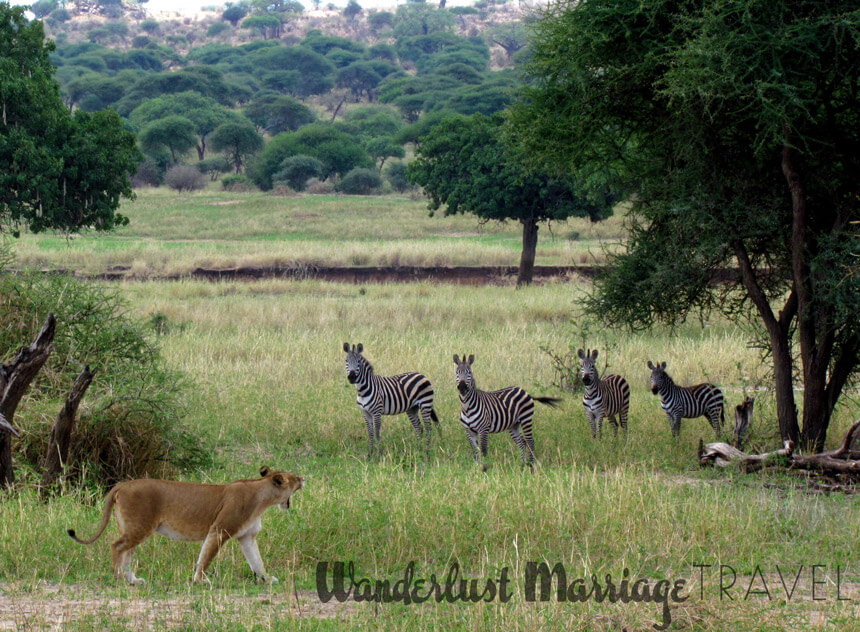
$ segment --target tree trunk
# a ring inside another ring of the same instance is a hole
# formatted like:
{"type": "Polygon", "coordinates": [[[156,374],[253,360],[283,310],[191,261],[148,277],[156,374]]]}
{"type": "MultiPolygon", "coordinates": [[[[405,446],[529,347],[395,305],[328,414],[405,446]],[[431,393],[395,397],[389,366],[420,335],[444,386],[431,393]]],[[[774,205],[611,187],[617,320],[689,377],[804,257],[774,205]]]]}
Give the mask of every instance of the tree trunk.
{"type": "Polygon", "coordinates": [[[802,447],[819,453],[823,449],[827,431],[836,398],[827,396],[828,368],[834,346],[831,313],[816,302],[810,263],[815,246],[809,223],[807,203],[804,184],[794,159],[794,150],[791,143],[792,130],[786,125],[782,157],[782,169],[791,198],[792,208],[792,227],[791,242],[794,288],[797,298],[797,330],[800,349],[804,390],[802,421],[802,447]]]}
{"type": "Polygon", "coordinates": [[[52,431],[45,457],[42,485],[44,490],[50,489],[61,475],[64,467],[68,460],[72,432],[76,423],[77,410],[82,399],[93,379],[95,371],[86,366],[75,382],[69,394],[63,407],[57,416],[52,431]]]}
{"type": "Polygon", "coordinates": [[[531,217],[520,221],[523,223],[523,237],[522,241],[523,245],[519,267],[517,283],[517,287],[530,284],[532,283],[539,227],[535,218],[531,217]]]}
{"type": "Polygon", "coordinates": [[[797,303],[796,292],[792,291],[778,316],[774,314],[766,295],[758,281],[744,243],[739,238],[731,243],[737,259],[742,282],[751,300],[756,307],[769,336],[773,360],[778,423],[783,442],[789,441],[798,446],[799,432],[793,386],[793,367],[790,342],[790,326],[797,312],[797,303]]]}
{"type": "MultiPolygon", "coordinates": [[[[44,324],[31,345],[21,349],[10,365],[0,365],[0,414],[10,426],[14,427],[13,421],[15,412],[20,401],[30,384],[49,357],[56,326],[56,317],[50,313],[44,324]]],[[[7,432],[0,432],[0,486],[9,488],[15,481],[11,450],[11,434],[7,432]]]]}

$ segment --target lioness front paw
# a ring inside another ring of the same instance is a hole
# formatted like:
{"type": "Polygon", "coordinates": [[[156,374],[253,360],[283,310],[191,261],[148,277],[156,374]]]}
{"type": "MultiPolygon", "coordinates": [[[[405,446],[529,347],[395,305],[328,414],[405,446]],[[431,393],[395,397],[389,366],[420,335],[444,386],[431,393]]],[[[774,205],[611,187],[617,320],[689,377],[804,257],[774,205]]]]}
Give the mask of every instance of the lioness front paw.
{"type": "Polygon", "coordinates": [[[279,582],[278,578],[272,575],[255,575],[258,582],[262,583],[275,584],[279,582]]]}

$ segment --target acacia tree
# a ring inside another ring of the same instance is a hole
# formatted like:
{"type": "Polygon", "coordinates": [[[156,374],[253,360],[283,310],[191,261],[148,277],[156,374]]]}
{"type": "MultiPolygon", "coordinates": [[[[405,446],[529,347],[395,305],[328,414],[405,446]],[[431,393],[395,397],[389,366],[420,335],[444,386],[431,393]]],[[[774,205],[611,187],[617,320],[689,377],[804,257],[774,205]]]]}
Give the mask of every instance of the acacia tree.
{"type": "Polygon", "coordinates": [[[502,116],[487,117],[479,114],[470,117],[456,116],[446,118],[427,132],[416,149],[416,159],[408,166],[409,180],[421,186],[430,197],[428,205],[432,212],[445,205],[445,215],[472,213],[484,220],[516,220],[523,225],[523,243],[517,285],[530,284],[532,280],[539,226],[540,222],[565,219],[574,216],[588,216],[595,222],[611,212],[611,206],[594,204],[577,194],[568,178],[527,170],[524,158],[515,147],[506,144],[501,132],[502,116]]]}
{"type": "Polygon", "coordinates": [[[22,223],[34,231],[49,230],[70,231],[90,227],[105,231],[128,221],[116,211],[121,197],[132,197],[130,181],[140,159],[133,135],[125,130],[119,116],[112,111],[71,114],[63,103],[48,55],[54,48],[53,43],[45,41],[41,22],[26,20],[23,8],[0,2],[0,232],[16,232],[22,223]]]}
{"type": "Polygon", "coordinates": [[[626,251],[612,259],[610,271],[597,282],[589,306],[608,321],[645,329],[658,321],[674,323],[692,313],[722,310],[735,319],[751,317],[762,326],[773,363],[778,420],[782,437],[820,451],[839,396],[858,366],[860,347],[860,280],[844,267],[857,255],[860,184],[860,13],[855,2],[711,0],[683,2],[664,0],[563,0],[550,6],[535,27],[527,103],[516,110],[514,120],[523,148],[537,161],[597,182],[614,181],[638,190],[632,206],[632,230],[626,251]],[[792,372],[798,359],[804,390],[801,432],[798,423],[792,372]],[[728,284],[713,284],[713,271],[729,266],[740,271],[728,284]]]}
{"type": "Polygon", "coordinates": [[[211,139],[211,144],[214,150],[223,152],[228,155],[235,168],[237,174],[241,172],[242,166],[247,159],[261,150],[264,144],[262,137],[258,134],[250,122],[229,122],[221,125],[212,132],[211,139]]]}

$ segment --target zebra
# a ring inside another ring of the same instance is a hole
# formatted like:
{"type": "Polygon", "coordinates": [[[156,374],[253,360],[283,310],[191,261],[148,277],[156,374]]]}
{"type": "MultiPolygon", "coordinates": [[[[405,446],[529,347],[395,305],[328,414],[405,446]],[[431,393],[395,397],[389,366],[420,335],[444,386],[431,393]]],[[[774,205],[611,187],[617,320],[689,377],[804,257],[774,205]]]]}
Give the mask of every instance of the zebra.
{"type": "Polygon", "coordinates": [[[651,369],[650,385],[652,393],[660,395],[661,405],[669,420],[673,436],[679,437],[682,418],[695,418],[701,416],[706,416],[718,438],[724,418],[724,411],[723,394],[719,388],[709,383],[704,383],[688,387],[678,387],[665,370],[668,363],[664,362],[655,365],[649,360],[646,365],[651,369]]]}
{"type": "MultiPolygon", "coordinates": [[[[520,387],[513,386],[490,392],[480,390],[476,387],[472,367],[474,355],[460,357],[454,353],[453,360],[457,367],[455,376],[461,403],[460,421],[464,427],[476,461],[481,462],[481,455],[486,459],[487,452],[488,434],[508,430],[521,452],[521,458],[533,471],[534,451],[534,440],[532,430],[534,406],[534,401],[554,407],[562,400],[549,397],[533,397],[520,387]],[[480,456],[478,451],[480,445],[480,456]]],[[[482,464],[483,471],[487,470],[486,464],[482,464]]]]}
{"type": "Polygon", "coordinates": [[[630,389],[626,380],[621,376],[612,374],[599,378],[595,362],[599,351],[578,349],[578,357],[582,360],[581,377],[585,390],[583,402],[587,418],[590,424],[593,437],[597,437],[602,431],[602,425],[604,417],[612,424],[615,436],[617,436],[618,424],[614,418],[618,415],[621,426],[626,436],[627,430],[627,423],[630,399],[630,389]]]}
{"type": "Polygon", "coordinates": [[[433,407],[434,391],[430,380],[420,373],[412,372],[385,377],[375,375],[372,365],[362,355],[363,347],[361,343],[352,346],[346,341],[342,347],[346,354],[346,372],[348,381],[357,387],[357,402],[366,422],[369,439],[368,459],[373,455],[375,444],[378,449],[380,442],[381,415],[394,415],[406,413],[419,439],[426,433],[428,451],[430,447],[431,419],[441,434],[438,417],[433,407]],[[426,430],[422,431],[421,420],[423,419],[426,430]]]}

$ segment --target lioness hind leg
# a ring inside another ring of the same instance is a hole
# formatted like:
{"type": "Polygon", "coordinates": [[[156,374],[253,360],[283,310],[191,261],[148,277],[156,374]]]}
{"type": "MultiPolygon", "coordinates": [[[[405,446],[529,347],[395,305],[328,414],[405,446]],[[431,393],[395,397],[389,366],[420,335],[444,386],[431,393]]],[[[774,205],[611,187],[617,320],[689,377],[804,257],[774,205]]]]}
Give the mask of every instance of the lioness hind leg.
{"type": "Polygon", "coordinates": [[[266,574],[255,537],[254,535],[247,535],[238,539],[244,555],[255,575],[257,580],[266,583],[278,583],[278,578],[266,574]]]}
{"type": "Polygon", "coordinates": [[[131,540],[127,535],[123,535],[111,545],[114,574],[117,579],[125,578],[131,586],[146,583],[143,579],[136,577],[131,567],[132,557],[135,549],[142,539],[137,541],[131,540]]]}
{"type": "Polygon", "coordinates": [[[195,569],[193,577],[194,582],[208,581],[205,575],[205,572],[212,560],[218,552],[225,541],[229,539],[229,535],[222,529],[213,529],[208,532],[208,534],[202,546],[195,569]]]}

